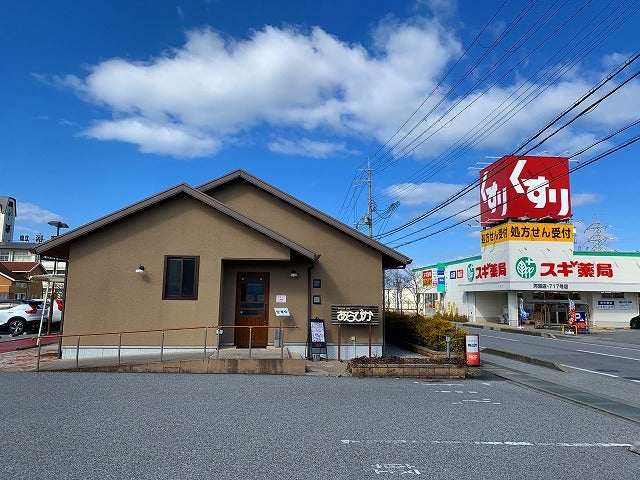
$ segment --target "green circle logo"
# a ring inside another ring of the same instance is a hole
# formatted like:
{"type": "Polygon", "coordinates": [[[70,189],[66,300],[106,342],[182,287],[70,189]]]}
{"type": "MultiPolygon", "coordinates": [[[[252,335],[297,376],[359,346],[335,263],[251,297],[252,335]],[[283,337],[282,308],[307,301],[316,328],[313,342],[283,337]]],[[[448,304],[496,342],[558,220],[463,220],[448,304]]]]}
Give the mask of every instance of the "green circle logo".
{"type": "Polygon", "coordinates": [[[467,277],[469,282],[471,282],[474,280],[475,276],[475,270],[472,264],[469,264],[467,268],[467,277]]]}
{"type": "Polygon", "coordinates": [[[536,265],[533,259],[529,257],[522,257],[518,259],[515,265],[515,269],[519,276],[525,279],[530,279],[535,275],[536,271],[536,265]]]}

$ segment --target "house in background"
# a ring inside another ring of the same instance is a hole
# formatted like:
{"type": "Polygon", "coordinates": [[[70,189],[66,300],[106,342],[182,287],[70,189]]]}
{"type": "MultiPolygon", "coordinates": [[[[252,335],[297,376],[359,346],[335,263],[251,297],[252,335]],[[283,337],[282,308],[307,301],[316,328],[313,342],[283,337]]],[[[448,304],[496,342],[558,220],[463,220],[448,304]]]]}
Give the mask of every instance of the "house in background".
{"type": "Polygon", "coordinates": [[[36,242],[27,242],[23,241],[19,242],[0,242],[0,261],[7,262],[39,262],[39,256],[30,251],[38,245],[36,242]]]}
{"type": "Polygon", "coordinates": [[[44,267],[38,262],[6,262],[0,261],[0,299],[24,299],[41,298],[43,293],[42,281],[31,281],[30,277],[36,275],[41,275],[47,273],[44,267]]]}
{"type": "MultiPolygon", "coordinates": [[[[314,340],[325,345],[327,357],[344,359],[367,354],[382,355],[384,338],[383,270],[405,267],[412,260],[240,169],[196,188],[181,184],[34,247],[35,254],[68,260],[64,322],[64,335],[85,335],[106,332],[138,331],[142,333],[122,335],[121,343],[128,353],[145,353],[159,349],[162,329],[165,349],[203,348],[203,329],[190,327],[221,327],[221,346],[260,347],[283,344],[291,351],[309,356],[311,324],[322,328],[314,331],[314,340]],[[280,339],[278,326],[288,327],[280,339]]],[[[79,356],[116,355],[119,335],[91,336],[83,338],[79,356]]],[[[73,339],[63,342],[63,356],[76,356],[76,343],[73,339]]]]}
{"type": "MultiPolygon", "coordinates": [[[[66,264],[63,262],[58,262],[53,259],[39,256],[32,251],[36,246],[44,241],[44,234],[38,233],[34,235],[24,234],[19,234],[19,241],[14,241],[15,219],[17,215],[17,203],[14,198],[6,196],[0,196],[0,262],[41,262],[48,273],[58,275],[64,275],[66,264]]],[[[57,232],[59,233],[60,228],[68,228],[67,225],[59,221],[50,221],[49,224],[58,228],[57,232]]]]}

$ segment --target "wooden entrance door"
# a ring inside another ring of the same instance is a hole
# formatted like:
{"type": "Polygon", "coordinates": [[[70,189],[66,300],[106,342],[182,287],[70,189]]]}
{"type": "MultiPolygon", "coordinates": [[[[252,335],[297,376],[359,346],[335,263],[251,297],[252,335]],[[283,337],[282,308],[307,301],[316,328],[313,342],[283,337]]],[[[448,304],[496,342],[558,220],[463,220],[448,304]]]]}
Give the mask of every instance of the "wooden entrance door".
{"type": "MultiPolygon", "coordinates": [[[[238,326],[268,326],[268,319],[269,273],[239,273],[237,279],[237,293],[235,323],[238,326]]],[[[266,347],[268,339],[268,328],[257,328],[251,330],[251,347],[266,347]]],[[[235,343],[237,347],[249,347],[249,329],[242,328],[240,329],[235,329],[235,343]]]]}

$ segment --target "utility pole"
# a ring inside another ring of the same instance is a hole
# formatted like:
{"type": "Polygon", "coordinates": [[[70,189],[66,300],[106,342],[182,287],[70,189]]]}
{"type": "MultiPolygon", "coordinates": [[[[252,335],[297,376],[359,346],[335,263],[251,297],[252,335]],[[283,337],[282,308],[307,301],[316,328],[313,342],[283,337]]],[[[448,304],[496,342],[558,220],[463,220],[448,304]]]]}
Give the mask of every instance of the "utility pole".
{"type": "Polygon", "coordinates": [[[371,174],[372,172],[369,161],[368,159],[367,174],[368,196],[368,214],[367,214],[369,230],[369,237],[373,237],[373,210],[372,187],[372,176],[371,174]]]}
{"type": "Polygon", "coordinates": [[[356,187],[359,183],[366,182],[367,184],[367,215],[363,216],[356,224],[356,228],[362,225],[367,225],[369,237],[373,239],[373,219],[374,213],[380,219],[387,219],[395,212],[400,205],[400,201],[397,201],[388,206],[385,211],[381,212],[378,211],[373,199],[372,190],[372,175],[373,169],[371,168],[369,160],[368,160],[366,169],[360,169],[360,171],[367,171],[367,179],[358,181],[356,183],[356,187]]]}
{"type": "MultiPolygon", "coordinates": [[[[363,170],[367,172],[367,178],[368,179],[364,180],[367,184],[368,199],[367,202],[368,208],[368,212],[366,216],[362,217],[358,223],[361,224],[368,225],[368,229],[369,237],[373,237],[373,213],[375,209],[372,196],[372,170],[370,166],[370,162],[368,158],[367,168],[363,170]]],[[[360,169],[361,171],[364,169],[360,169]]]]}

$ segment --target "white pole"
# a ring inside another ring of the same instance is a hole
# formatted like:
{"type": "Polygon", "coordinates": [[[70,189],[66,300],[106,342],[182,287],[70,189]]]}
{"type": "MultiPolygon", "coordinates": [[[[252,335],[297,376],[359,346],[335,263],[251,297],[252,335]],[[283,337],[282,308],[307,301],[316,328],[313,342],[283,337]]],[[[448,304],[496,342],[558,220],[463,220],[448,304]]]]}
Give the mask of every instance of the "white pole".
{"type": "Polygon", "coordinates": [[[38,332],[38,339],[40,338],[44,321],[44,316],[46,305],[46,300],[48,296],[49,289],[50,283],[51,282],[47,281],[47,285],[45,289],[45,293],[43,301],[41,316],[38,332]]]}

